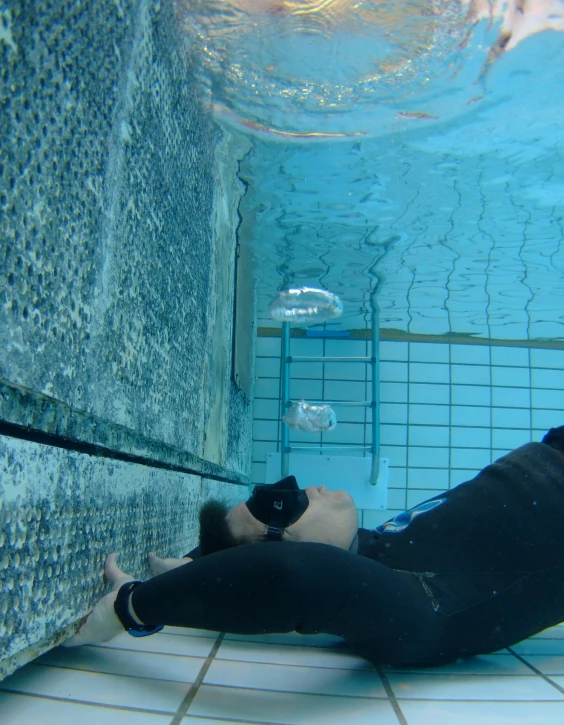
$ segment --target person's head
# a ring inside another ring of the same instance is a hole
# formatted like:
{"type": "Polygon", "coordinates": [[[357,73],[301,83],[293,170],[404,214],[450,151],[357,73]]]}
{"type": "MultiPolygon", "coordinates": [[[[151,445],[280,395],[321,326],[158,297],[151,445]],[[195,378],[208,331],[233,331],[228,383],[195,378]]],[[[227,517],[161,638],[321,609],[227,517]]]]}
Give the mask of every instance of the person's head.
{"type": "MultiPolygon", "coordinates": [[[[352,497],[344,491],[330,491],[324,486],[311,486],[302,491],[306,498],[301,508],[305,509],[298,518],[283,528],[281,541],[308,542],[324,543],[348,550],[354,541],[358,530],[358,513],[352,497]]],[[[248,502],[241,503],[230,509],[226,505],[216,501],[209,501],[203,507],[200,513],[200,551],[202,555],[238,545],[267,540],[268,525],[257,518],[249,509],[248,502]]],[[[256,507],[250,506],[256,514],[256,507]]]]}

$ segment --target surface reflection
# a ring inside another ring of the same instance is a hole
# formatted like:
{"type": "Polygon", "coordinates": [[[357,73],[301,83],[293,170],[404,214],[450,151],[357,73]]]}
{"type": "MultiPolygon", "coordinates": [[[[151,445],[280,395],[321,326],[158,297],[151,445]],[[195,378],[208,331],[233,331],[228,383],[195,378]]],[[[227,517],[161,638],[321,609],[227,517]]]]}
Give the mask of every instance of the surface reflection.
{"type": "Polygon", "coordinates": [[[433,123],[463,114],[470,105],[483,101],[482,79],[496,59],[527,37],[547,29],[564,29],[564,3],[554,0],[336,0],[180,0],[179,20],[200,64],[200,82],[215,114],[230,122],[261,133],[287,137],[328,137],[373,136],[408,128],[413,119],[433,123]]]}

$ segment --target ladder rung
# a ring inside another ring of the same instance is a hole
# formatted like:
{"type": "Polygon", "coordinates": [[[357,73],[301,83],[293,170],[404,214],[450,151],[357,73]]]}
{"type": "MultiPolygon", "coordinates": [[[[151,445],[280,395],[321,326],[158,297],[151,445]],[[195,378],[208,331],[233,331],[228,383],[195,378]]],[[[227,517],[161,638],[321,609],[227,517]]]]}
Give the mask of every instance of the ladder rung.
{"type": "Polygon", "coordinates": [[[289,363],[308,362],[334,362],[338,363],[343,362],[356,362],[369,364],[373,361],[371,357],[327,357],[305,356],[288,356],[287,360],[289,363]]]}
{"type": "Polygon", "coordinates": [[[291,446],[287,448],[288,452],[302,450],[369,450],[373,449],[371,445],[348,445],[350,446],[342,445],[344,446],[334,445],[330,446],[324,445],[312,445],[310,446],[291,446]]]}
{"type": "MultiPolygon", "coordinates": [[[[308,401],[309,404],[318,405],[342,406],[357,407],[372,407],[372,401],[308,401]]],[[[300,401],[288,401],[285,403],[289,406],[300,401]]]]}

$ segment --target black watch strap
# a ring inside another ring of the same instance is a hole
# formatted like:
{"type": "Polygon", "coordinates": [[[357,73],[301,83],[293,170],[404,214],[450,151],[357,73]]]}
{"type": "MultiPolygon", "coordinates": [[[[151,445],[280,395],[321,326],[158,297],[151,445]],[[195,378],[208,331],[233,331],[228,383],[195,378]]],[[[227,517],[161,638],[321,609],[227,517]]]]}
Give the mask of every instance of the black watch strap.
{"type": "Polygon", "coordinates": [[[137,637],[147,636],[158,632],[163,629],[163,625],[142,624],[138,624],[129,613],[129,603],[131,594],[133,590],[143,582],[137,580],[127,582],[120,587],[114,605],[114,610],[125,630],[131,635],[137,637]]]}

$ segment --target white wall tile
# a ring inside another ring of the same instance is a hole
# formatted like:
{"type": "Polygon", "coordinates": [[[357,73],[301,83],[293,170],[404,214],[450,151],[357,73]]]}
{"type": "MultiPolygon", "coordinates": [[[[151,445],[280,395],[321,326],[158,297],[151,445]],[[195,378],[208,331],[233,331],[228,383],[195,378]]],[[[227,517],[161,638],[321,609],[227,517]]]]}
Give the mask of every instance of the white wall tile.
{"type": "MultiPolygon", "coordinates": [[[[323,384],[321,380],[300,380],[290,379],[290,398],[295,401],[303,399],[307,401],[318,400],[322,399],[323,384]]],[[[326,394],[325,399],[329,399],[326,394]]]]}
{"type": "Polygon", "coordinates": [[[444,343],[421,343],[410,343],[409,352],[409,358],[410,362],[444,363],[449,363],[449,345],[444,343]]]}
{"type": "Polygon", "coordinates": [[[492,405],[500,407],[529,408],[531,404],[531,395],[529,387],[526,388],[492,387],[492,405]]]}
{"type": "Polygon", "coordinates": [[[431,446],[448,447],[449,443],[449,428],[445,426],[410,425],[409,430],[409,446],[431,446]]]}
{"type": "Polygon", "coordinates": [[[482,468],[490,464],[491,460],[491,453],[489,447],[485,449],[451,448],[451,467],[454,469],[469,469],[482,468]]]}
{"type": "Polygon", "coordinates": [[[384,402],[407,403],[408,397],[408,387],[407,383],[382,382],[380,386],[380,400],[384,402]]]}
{"type": "Polygon", "coordinates": [[[280,357],[281,351],[281,337],[256,337],[256,344],[255,353],[257,357],[263,356],[270,357],[280,357]]]}
{"type": "Polygon", "coordinates": [[[411,383],[409,386],[409,403],[440,404],[450,405],[450,386],[445,384],[419,383],[411,383]]]}
{"type": "Polygon", "coordinates": [[[337,363],[324,363],[325,369],[325,380],[365,381],[367,378],[367,368],[366,364],[358,363],[350,363],[341,362],[337,363]]]}
{"type": "Polygon", "coordinates": [[[490,366],[453,364],[451,367],[451,382],[455,384],[466,385],[490,385],[490,366]]]}
{"type": "Polygon", "coordinates": [[[492,431],[492,449],[497,449],[512,450],[525,444],[530,442],[530,433],[528,430],[504,429],[493,428],[492,431]]]}
{"type": "Polygon", "coordinates": [[[492,390],[491,386],[465,385],[451,385],[452,405],[468,405],[489,406],[491,402],[492,390]]]}
{"type": "Polygon", "coordinates": [[[334,403],[332,407],[337,417],[338,423],[365,423],[366,408],[357,406],[348,406],[344,403],[340,404],[334,401],[334,403]]]}
{"type": "Polygon", "coordinates": [[[255,399],[253,411],[254,419],[257,420],[262,419],[279,420],[280,416],[280,405],[278,399],[255,399]]]}
{"type": "Polygon", "coordinates": [[[490,347],[485,345],[471,345],[455,344],[451,346],[451,362],[453,363],[469,365],[477,364],[482,365],[489,365],[490,361],[490,347]]]}
{"type": "MultiPolygon", "coordinates": [[[[532,408],[554,409],[561,411],[564,420],[564,390],[539,389],[531,389],[532,408]]],[[[562,374],[564,377],[564,372],[562,374]]]]}
{"type": "Polygon", "coordinates": [[[364,444],[364,423],[338,423],[336,427],[332,430],[323,432],[323,440],[325,444],[330,445],[337,443],[350,444],[364,444]]]}
{"type": "Polygon", "coordinates": [[[305,443],[319,445],[321,444],[321,433],[314,432],[310,431],[305,431],[293,429],[289,429],[289,442],[292,444],[298,444],[305,443]]]}
{"type": "Polygon", "coordinates": [[[265,463],[267,454],[273,452],[277,452],[277,442],[271,442],[253,441],[252,450],[252,461],[265,463]]]}
{"type": "Polygon", "coordinates": [[[532,427],[539,429],[548,429],[562,425],[562,413],[553,410],[539,409],[532,409],[532,427]]]}
{"type": "Polygon", "coordinates": [[[407,446],[396,446],[380,445],[380,458],[389,458],[389,466],[403,467],[407,466],[407,446]]]}
{"type": "Polygon", "coordinates": [[[506,455],[511,452],[511,449],[496,449],[492,450],[492,462],[496,461],[500,458],[506,455]]]}
{"type": "Polygon", "coordinates": [[[450,371],[449,365],[441,363],[409,363],[409,382],[414,383],[418,382],[425,383],[448,383],[450,371]]]}
{"type": "Polygon", "coordinates": [[[403,424],[407,423],[407,409],[409,407],[405,404],[400,404],[382,403],[380,407],[380,421],[383,423],[396,423],[403,424]]]}
{"type": "Polygon", "coordinates": [[[325,356],[338,357],[363,357],[370,354],[369,349],[371,346],[367,341],[361,340],[331,339],[327,339],[325,342],[325,356]]]}
{"type": "Polygon", "coordinates": [[[360,401],[365,400],[366,390],[365,384],[361,382],[351,381],[336,381],[326,380],[324,388],[324,400],[347,401],[360,401]]]}
{"type": "Polygon", "coordinates": [[[492,374],[492,383],[494,386],[517,387],[529,387],[530,383],[529,368],[517,368],[492,366],[491,370],[492,374]]]}
{"type": "Polygon", "coordinates": [[[379,367],[380,381],[399,382],[407,382],[408,378],[408,364],[401,362],[381,362],[379,367]]]}
{"type": "MultiPolygon", "coordinates": [[[[414,489],[410,488],[407,492],[406,510],[408,510],[427,500],[436,496],[440,491],[433,489],[414,489]]],[[[439,490],[448,490],[448,482],[445,486],[439,490]]]]}
{"type": "Polygon", "coordinates": [[[491,351],[491,363],[495,366],[510,366],[529,367],[529,350],[526,348],[508,347],[492,346],[491,351]]]}
{"type": "Polygon", "coordinates": [[[279,423],[276,421],[268,421],[262,420],[262,421],[253,421],[253,440],[258,441],[276,441],[278,437],[279,427],[279,423]]]}
{"type": "Polygon", "coordinates": [[[447,468],[449,465],[449,448],[422,447],[410,446],[408,453],[408,461],[410,468],[428,467],[433,468],[447,468]]]}
{"type": "Polygon", "coordinates": [[[408,489],[414,488],[433,489],[446,490],[449,485],[448,469],[408,468],[408,489]]]}
{"type": "Polygon", "coordinates": [[[391,361],[408,361],[408,342],[380,341],[379,346],[379,350],[380,360],[391,361]]]}
{"type": "Polygon", "coordinates": [[[531,414],[530,409],[514,408],[492,408],[492,425],[497,428],[522,428],[529,429],[531,426],[531,414]]]}
{"type": "Polygon", "coordinates": [[[251,472],[251,482],[260,484],[265,483],[266,477],[266,463],[258,463],[254,462],[256,463],[252,463],[251,472]]]}
{"type": "Polygon", "coordinates": [[[451,427],[451,446],[459,448],[482,448],[489,449],[491,444],[491,428],[451,427]]]}
{"type": "Polygon", "coordinates": [[[405,510],[406,506],[406,488],[400,489],[389,489],[388,493],[388,497],[387,508],[395,510],[405,510]]]}
{"type": "Polygon", "coordinates": [[[534,349],[531,349],[531,366],[535,368],[550,368],[564,371],[564,350],[534,349]]]}
{"type": "Polygon", "coordinates": [[[487,407],[452,406],[451,411],[451,422],[453,426],[476,427],[489,427],[491,424],[491,409],[487,407]]]}
{"type": "Polygon", "coordinates": [[[298,356],[321,356],[324,354],[323,349],[324,351],[323,339],[293,338],[291,338],[290,343],[290,354],[298,356]]]}
{"type": "Polygon", "coordinates": [[[407,484],[407,468],[402,468],[390,467],[389,472],[389,487],[400,488],[406,489],[407,484]]]}
{"type": "Polygon", "coordinates": [[[309,363],[305,362],[303,363],[297,362],[295,363],[291,363],[291,367],[290,372],[291,378],[298,379],[308,379],[320,380],[323,376],[323,363],[309,363]]]}
{"type": "Polygon", "coordinates": [[[278,379],[256,378],[254,385],[254,391],[255,399],[259,397],[265,398],[278,399],[279,395],[280,387],[278,379]]]}
{"type": "Polygon", "coordinates": [[[256,377],[270,377],[279,379],[280,375],[280,360],[277,358],[272,358],[260,357],[256,359],[255,371],[256,377]]]}
{"type": "Polygon", "coordinates": [[[564,389],[564,372],[560,370],[544,369],[539,369],[533,368],[531,371],[531,387],[536,388],[564,389]]]}
{"type": "Polygon", "coordinates": [[[380,429],[380,437],[381,443],[386,445],[403,446],[407,445],[407,431],[408,429],[406,425],[397,425],[381,424],[380,429]]]}
{"type": "Polygon", "coordinates": [[[452,468],[450,472],[450,487],[451,489],[461,484],[471,480],[478,474],[481,469],[456,469],[452,468]]]}
{"type": "Polygon", "coordinates": [[[449,424],[449,407],[444,405],[430,405],[414,404],[409,406],[409,424],[433,425],[438,426],[449,424]]]}

